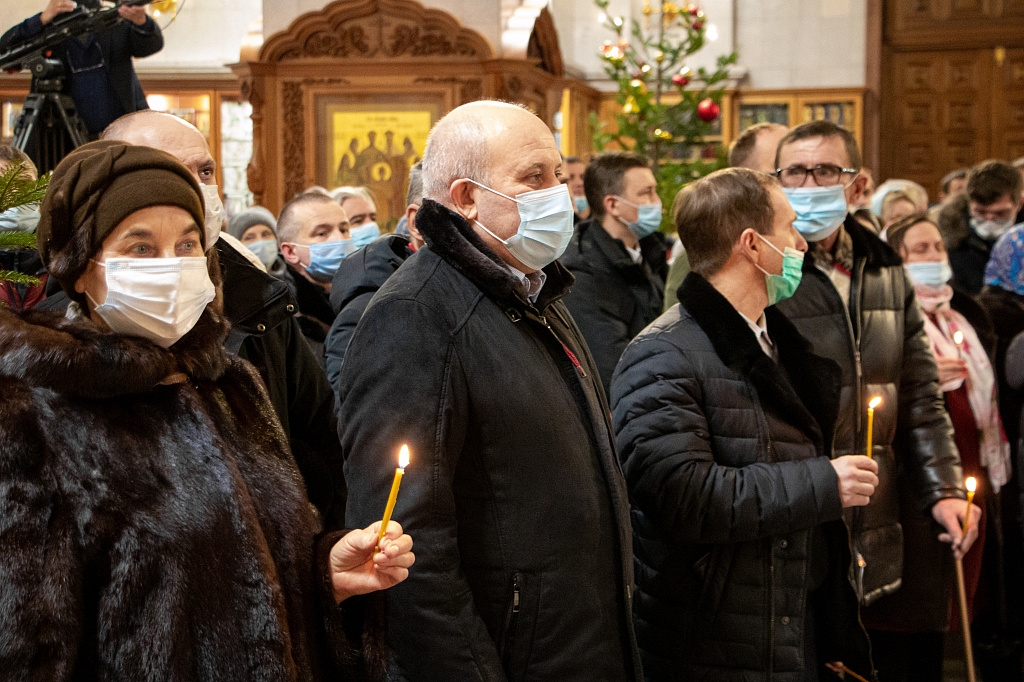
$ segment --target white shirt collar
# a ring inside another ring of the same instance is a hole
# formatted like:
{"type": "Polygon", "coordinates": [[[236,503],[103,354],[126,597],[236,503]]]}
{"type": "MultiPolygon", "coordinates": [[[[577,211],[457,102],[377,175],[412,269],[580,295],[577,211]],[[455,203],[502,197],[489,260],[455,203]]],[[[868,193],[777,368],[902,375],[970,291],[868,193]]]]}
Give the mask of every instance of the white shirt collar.
{"type": "Polygon", "coordinates": [[[531,303],[535,303],[540,292],[545,284],[547,277],[546,273],[540,270],[526,274],[506,263],[506,266],[511,273],[522,285],[531,303]]]}
{"type": "Polygon", "coordinates": [[[635,264],[640,264],[642,261],[642,252],[640,246],[634,249],[627,246],[625,248],[627,252],[635,264]]]}
{"type": "Polygon", "coordinates": [[[770,357],[774,357],[775,354],[774,345],[767,333],[766,318],[763,312],[756,322],[751,320],[742,313],[739,313],[752,331],[757,339],[759,344],[764,352],[770,357]]]}

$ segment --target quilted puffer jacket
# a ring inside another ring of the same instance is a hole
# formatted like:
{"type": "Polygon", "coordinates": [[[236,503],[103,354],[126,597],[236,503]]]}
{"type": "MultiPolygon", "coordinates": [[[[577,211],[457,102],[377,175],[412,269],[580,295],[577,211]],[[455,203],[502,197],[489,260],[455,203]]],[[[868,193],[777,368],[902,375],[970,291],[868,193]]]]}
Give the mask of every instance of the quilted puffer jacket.
{"type": "Polygon", "coordinates": [[[633,341],[624,353],[612,385],[615,430],[633,507],[635,571],[635,626],[647,680],[688,680],[801,682],[824,674],[824,662],[841,661],[864,677],[872,677],[867,637],[857,618],[857,597],[847,573],[850,557],[836,475],[829,460],[832,425],[838,405],[839,369],[833,362],[810,354],[809,345],[785,318],[772,308],[766,311],[768,333],[779,351],[778,365],[764,353],[742,317],[703,277],[691,272],[678,291],[679,302],[633,341]]]}

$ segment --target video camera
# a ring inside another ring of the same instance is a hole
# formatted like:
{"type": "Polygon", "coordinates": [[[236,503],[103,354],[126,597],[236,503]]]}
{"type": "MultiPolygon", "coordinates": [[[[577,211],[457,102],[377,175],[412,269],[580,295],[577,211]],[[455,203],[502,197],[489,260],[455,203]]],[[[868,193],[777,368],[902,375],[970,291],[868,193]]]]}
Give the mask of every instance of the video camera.
{"type": "Polygon", "coordinates": [[[155,0],[123,0],[112,6],[104,7],[101,0],[80,0],[78,9],[58,16],[38,35],[14,47],[0,55],[0,71],[16,72],[23,70],[31,71],[34,80],[38,78],[45,80],[60,77],[60,63],[49,58],[48,52],[66,40],[90,33],[97,33],[113,27],[121,20],[118,10],[119,6],[135,7],[151,4],[155,0]]]}

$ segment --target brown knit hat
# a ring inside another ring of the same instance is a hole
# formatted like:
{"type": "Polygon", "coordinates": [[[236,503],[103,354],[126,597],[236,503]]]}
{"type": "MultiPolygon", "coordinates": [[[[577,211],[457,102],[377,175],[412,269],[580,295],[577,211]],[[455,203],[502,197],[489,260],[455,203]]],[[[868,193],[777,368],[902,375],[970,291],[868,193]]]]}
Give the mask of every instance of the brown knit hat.
{"type": "Polygon", "coordinates": [[[199,225],[205,249],[205,216],[204,201],[199,186],[188,170],[172,156],[156,149],[113,141],[97,141],[85,145],[70,153],[53,171],[48,190],[40,206],[41,217],[36,232],[38,249],[44,266],[73,300],[80,300],[73,287],[87,267],[89,260],[99,251],[105,238],[129,215],[144,208],[161,205],[176,206],[188,211],[199,225]]]}

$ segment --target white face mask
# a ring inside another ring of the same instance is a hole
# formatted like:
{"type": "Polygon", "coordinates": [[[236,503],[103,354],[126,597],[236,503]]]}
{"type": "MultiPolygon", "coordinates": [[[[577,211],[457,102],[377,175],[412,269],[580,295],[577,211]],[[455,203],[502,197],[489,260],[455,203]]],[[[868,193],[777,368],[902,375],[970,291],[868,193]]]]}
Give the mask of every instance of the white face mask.
{"type": "Polygon", "coordinates": [[[1014,226],[1015,222],[1014,215],[1004,221],[984,220],[972,216],[970,220],[971,226],[978,235],[985,239],[990,240],[997,239],[1005,234],[1014,226]]]}
{"type": "Polygon", "coordinates": [[[183,257],[179,258],[108,258],[105,263],[93,262],[105,268],[108,291],[104,303],[98,304],[88,297],[95,311],[114,332],[146,338],[165,348],[170,347],[193,328],[209,303],[214,299],[216,292],[207,270],[207,259],[203,257],[183,257]]]}
{"type": "Polygon", "coordinates": [[[219,193],[218,185],[200,185],[200,186],[204,197],[206,219],[205,226],[206,250],[212,249],[220,234],[227,220],[227,214],[219,193]]]}
{"type": "Polygon", "coordinates": [[[526,192],[510,197],[469,178],[473,184],[516,203],[520,218],[520,223],[516,234],[507,239],[502,239],[478,221],[473,221],[495,239],[502,243],[514,257],[529,268],[541,270],[561,256],[570,242],[574,232],[573,215],[573,204],[566,185],[560,184],[550,188],[526,192]]]}

